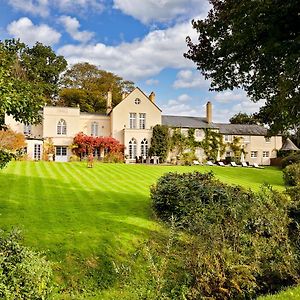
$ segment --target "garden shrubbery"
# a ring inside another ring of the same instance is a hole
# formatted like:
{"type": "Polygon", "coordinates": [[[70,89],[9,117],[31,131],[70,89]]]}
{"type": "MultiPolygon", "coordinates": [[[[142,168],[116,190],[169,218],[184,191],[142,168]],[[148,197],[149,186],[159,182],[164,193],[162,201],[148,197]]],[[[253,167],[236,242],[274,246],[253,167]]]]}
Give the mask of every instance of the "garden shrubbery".
{"type": "Polygon", "coordinates": [[[188,237],[183,247],[178,250],[188,279],[185,284],[188,288],[186,299],[250,299],[262,293],[278,290],[283,286],[294,283],[298,278],[298,259],[294,244],[296,241],[289,238],[289,228],[291,221],[289,217],[290,199],[286,196],[267,187],[263,187],[260,192],[256,193],[238,186],[229,186],[215,179],[212,173],[201,174],[197,172],[185,174],[169,173],[161,177],[151,189],[151,195],[154,209],[158,217],[167,222],[173,216],[188,237]]]}
{"type": "Polygon", "coordinates": [[[51,264],[39,253],[37,253],[20,244],[20,233],[17,231],[13,231],[8,234],[0,230],[0,299],[48,299],[52,291],[52,273],[51,264]]]}
{"type": "Polygon", "coordinates": [[[287,165],[283,171],[283,175],[284,181],[287,186],[295,186],[299,184],[300,184],[300,163],[296,163],[296,164],[287,165]]]}
{"type": "Polygon", "coordinates": [[[282,159],[281,163],[281,167],[284,168],[289,165],[297,163],[300,163],[300,151],[289,155],[282,159]]]}

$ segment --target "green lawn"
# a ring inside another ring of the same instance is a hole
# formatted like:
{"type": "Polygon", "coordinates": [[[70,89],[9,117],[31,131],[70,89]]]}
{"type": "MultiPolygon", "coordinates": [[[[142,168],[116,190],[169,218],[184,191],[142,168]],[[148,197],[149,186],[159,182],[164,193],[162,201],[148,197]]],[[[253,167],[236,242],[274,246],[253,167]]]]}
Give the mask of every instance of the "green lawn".
{"type": "Polygon", "coordinates": [[[94,168],[90,169],[83,163],[23,162],[11,162],[6,169],[0,171],[0,228],[8,229],[16,225],[22,229],[26,245],[42,250],[49,250],[46,254],[52,261],[56,262],[56,281],[70,289],[77,287],[79,281],[87,278],[84,285],[90,284],[109,287],[114,284],[113,267],[112,262],[125,262],[140,244],[153,234],[157,235],[164,234],[164,230],[161,225],[154,220],[150,207],[149,188],[161,175],[167,172],[185,172],[197,170],[203,172],[212,170],[218,178],[227,183],[242,185],[257,190],[261,184],[267,183],[278,189],[283,189],[282,172],[274,168],[256,169],[244,168],[195,166],[191,167],[111,164],[95,164],[94,168]]]}

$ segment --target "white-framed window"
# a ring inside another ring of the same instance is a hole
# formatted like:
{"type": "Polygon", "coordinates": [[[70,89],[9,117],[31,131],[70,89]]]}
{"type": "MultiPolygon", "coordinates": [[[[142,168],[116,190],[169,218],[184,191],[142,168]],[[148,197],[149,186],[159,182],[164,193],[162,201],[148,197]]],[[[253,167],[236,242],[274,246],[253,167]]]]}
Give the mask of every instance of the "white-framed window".
{"type": "Polygon", "coordinates": [[[144,138],[141,142],[141,156],[143,156],[147,157],[148,155],[148,142],[146,138],[144,138]]]}
{"type": "Polygon", "coordinates": [[[58,122],[57,127],[57,134],[60,135],[66,135],[67,133],[67,128],[66,121],[62,119],[58,122]]]}
{"type": "Polygon", "coordinates": [[[145,129],[146,127],[146,113],[139,113],[139,128],[141,129],[145,129]]]}
{"type": "Polygon", "coordinates": [[[137,155],[137,143],[135,139],[133,137],[129,142],[129,158],[131,159],[135,159],[137,155]]]}
{"type": "Polygon", "coordinates": [[[129,128],[134,129],[136,128],[136,122],[137,114],[135,113],[130,113],[129,116],[129,128]]]}
{"type": "Polygon", "coordinates": [[[98,130],[99,126],[97,122],[92,122],[91,127],[91,136],[98,136],[98,130]]]}
{"type": "Polygon", "coordinates": [[[67,147],[65,146],[56,146],[56,156],[67,156],[67,147]]]}
{"type": "Polygon", "coordinates": [[[270,143],[271,141],[271,137],[269,137],[265,136],[265,141],[266,143],[270,143]]]}
{"type": "Polygon", "coordinates": [[[232,136],[230,135],[224,135],[224,141],[227,142],[231,142],[232,140],[232,136]]]}
{"type": "Polygon", "coordinates": [[[41,144],[34,144],[34,160],[41,160],[41,144]]]}
{"type": "Polygon", "coordinates": [[[263,158],[269,158],[270,154],[270,152],[268,151],[263,151],[263,158]]]}
{"type": "Polygon", "coordinates": [[[244,143],[250,143],[250,136],[249,135],[245,135],[244,137],[243,135],[243,139],[244,143]]]}
{"type": "Polygon", "coordinates": [[[31,124],[24,124],[24,126],[23,131],[24,135],[30,135],[32,131],[32,127],[31,124]]]}
{"type": "Polygon", "coordinates": [[[258,151],[251,151],[251,158],[257,158],[258,155],[258,151]]]}

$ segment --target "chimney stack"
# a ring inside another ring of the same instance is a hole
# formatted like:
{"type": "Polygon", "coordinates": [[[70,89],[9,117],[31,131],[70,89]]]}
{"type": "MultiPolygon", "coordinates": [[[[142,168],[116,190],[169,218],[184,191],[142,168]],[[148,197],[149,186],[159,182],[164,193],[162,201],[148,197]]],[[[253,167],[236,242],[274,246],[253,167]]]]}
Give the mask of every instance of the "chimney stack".
{"type": "Polygon", "coordinates": [[[210,123],[208,124],[212,123],[212,106],[211,102],[208,101],[206,105],[206,117],[207,123],[210,123]]]}
{"type": "Polygon", "coordinates": [[[153,103],[155,103],[155,92],[154,94],[153,90],[149,96],[150,101],[153,103]]]}
{"type": "Polygon", "coordinates": [[[107,95],[107,100],[106,107],[107,105],[106,110],[107,114],[111,111],[112,107],[112,91],[113,90],[109,89],[107,95]]]}

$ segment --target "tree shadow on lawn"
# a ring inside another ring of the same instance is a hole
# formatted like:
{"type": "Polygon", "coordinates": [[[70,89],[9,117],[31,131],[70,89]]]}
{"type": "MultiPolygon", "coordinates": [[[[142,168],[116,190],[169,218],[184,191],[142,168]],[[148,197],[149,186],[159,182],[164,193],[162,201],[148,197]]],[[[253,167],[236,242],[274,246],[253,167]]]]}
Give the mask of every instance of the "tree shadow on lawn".
{"type": "Polygon", "coordinates": [[[148,194],[140,192],[127,193],[115,191],[104,191],[100,189],[84,190],[69,183],[56,179],[7,174],[0,174],[0,228],[22,227],[26,245],[39,250],[47,251],[46,255],[52,261],[56,262],[56,280],[67,289],[78,289],[89,286],[105,288],[115,283],[117,275],[114,269],[114,263],[124,263],[131,259],[130,255],[138,249],[144,241],[155,235],[165,235],[163,229],[153,218],[148,194]]]}

